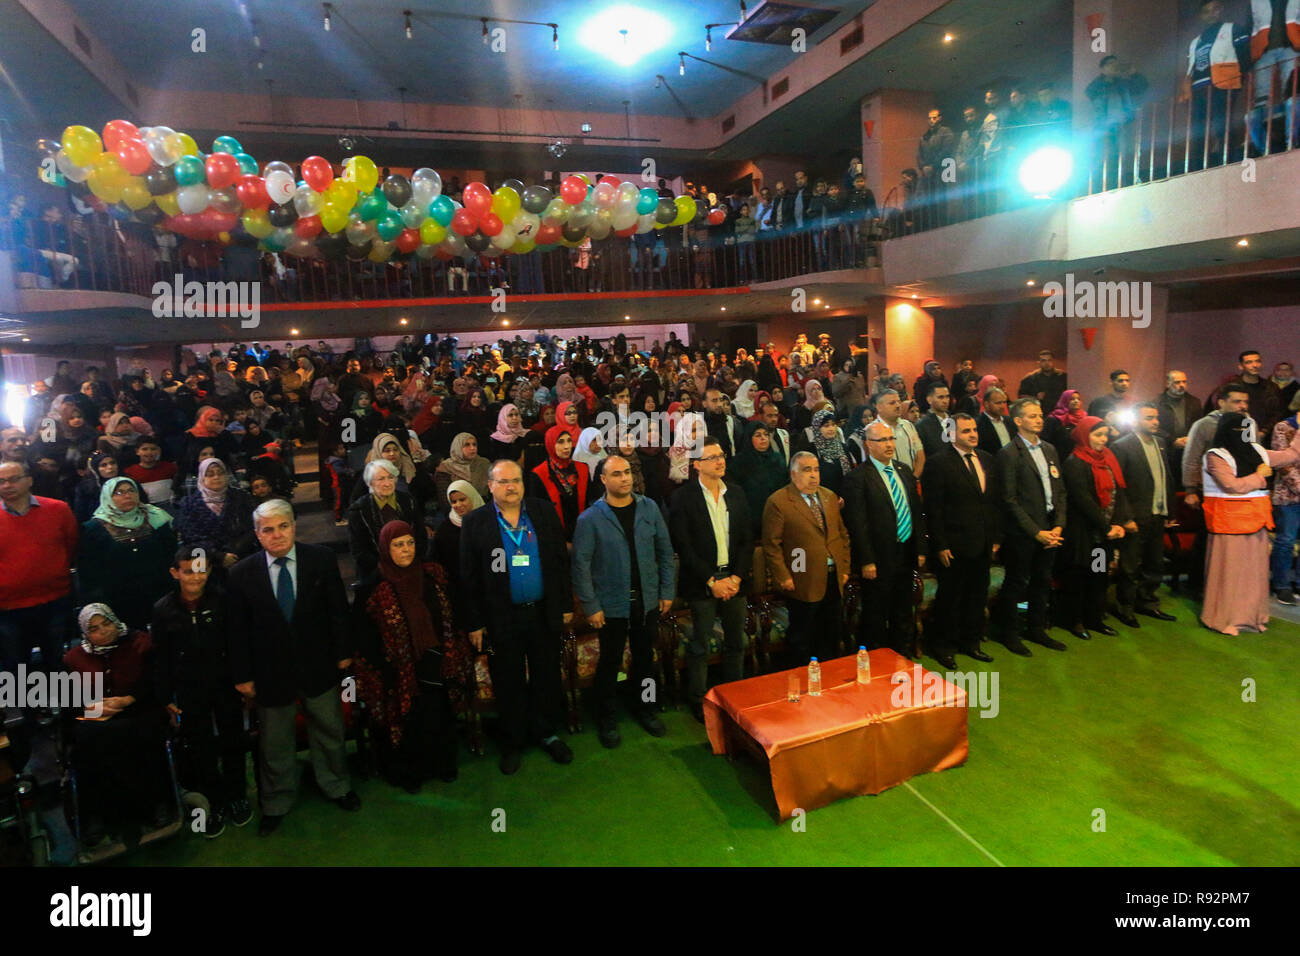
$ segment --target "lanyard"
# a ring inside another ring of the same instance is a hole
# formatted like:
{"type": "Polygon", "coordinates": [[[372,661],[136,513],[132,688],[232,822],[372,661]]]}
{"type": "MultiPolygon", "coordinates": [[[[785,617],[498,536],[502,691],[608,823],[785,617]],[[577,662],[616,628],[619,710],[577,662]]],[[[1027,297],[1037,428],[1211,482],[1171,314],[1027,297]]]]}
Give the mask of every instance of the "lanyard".
{"type": "Polygon", "coordinates": [[[512,529],[506,522],[503,516],[498,511],[498,519],[501,527],[509,537],[516,547],[516,553],[523,554],[523,541],[527,538],[530,542],[532,538],[532,529],[523,526],[523,515],[521,511],[520,526],[518,529],[512,529]]]}

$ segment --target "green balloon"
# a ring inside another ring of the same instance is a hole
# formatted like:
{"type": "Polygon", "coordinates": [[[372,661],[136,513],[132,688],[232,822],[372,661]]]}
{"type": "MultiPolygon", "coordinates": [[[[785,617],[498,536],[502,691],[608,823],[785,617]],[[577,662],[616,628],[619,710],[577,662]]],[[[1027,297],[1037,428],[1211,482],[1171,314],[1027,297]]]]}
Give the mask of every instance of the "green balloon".
{"type": "Polygon", "coordinates": [[[398,213],[390,212],[378,220],[376,226],[379,237],[385,241],[393,241],[402,233],[404,226],[398,213]]]}
{"type": "Polygon", "coordinates": [[[212,152],[217,153],[222,152],[234,155],[244,152],[242,146],[234,137],[227,135],[217,137],[214,141],[212,152]]]}
{"type": "Polygon", "coordinates": [[[174,165],[175,177],[179,186],[199,185],[205,183],[205,161],[198,156],[188,155],[180,158],[174,165]]]}
{"type": "Polygon", "coordinates": [[[233,154],[240,167],[241,174],[248,175],[257,175],[259,172],[259,168],[255,159],[249,154],[242,152],[233,154]]]}
{"type": "Polygon", "coordinates": [[[373,221],[378,219],[388,211],[388,202],[385,196],[377,188],[375,191],[367,195],[360,205],[360,213],[363,220],[368,221],[373,221]]]}
{"type": "Polygon", "coordinates": [[[429,215],[443,227],[449,226],[455,211],[455,207],[451,199],[444,195],[440,195],[429,205],[429,215]]]}

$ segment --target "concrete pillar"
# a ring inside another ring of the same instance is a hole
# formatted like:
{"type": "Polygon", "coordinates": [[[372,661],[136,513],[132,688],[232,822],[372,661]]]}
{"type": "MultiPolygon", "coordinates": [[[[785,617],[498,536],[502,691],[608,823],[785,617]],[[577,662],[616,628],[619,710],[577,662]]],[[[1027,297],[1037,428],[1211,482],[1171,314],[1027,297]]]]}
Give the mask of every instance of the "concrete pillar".
{"type": "Polygon", "coordinates": [[[862,99],[860,106],[864,170],[868,186],[873,192],[878,202],[883,204],[889,191],[901,181],[901,170],[916,166],[916,152],[919,139],[928,126],[927,113],[935,104],[934,94],[924,91],[882,89],[873,92],[862,99]]]}
{"type": "Polygon", "coordinates": [[[1168,288],[1142,284],[1147,315],[1143,317],[1083,318],[1068,318],[1067,353],[1066,358],[1069,384],[1080,391],[1087,403],[1108,391],[1110,371],[1121,369],[1128,371],[1132,378],[1131,392],[1142,400],[1156,397],[1164,386],[1167,358],[1168,288]],[[1088,328],[1094,330],[1090,348],[1085,343],[1085,332],[1088,328]]]}
{"type": "Polygon", "coordinates": [[[910,389],[911,381],[920,374],[927,359],[934,357],[934,317],[907,299],[888,298],[884,310],[885,365],[893,372],[903,373],[910,389]]]}

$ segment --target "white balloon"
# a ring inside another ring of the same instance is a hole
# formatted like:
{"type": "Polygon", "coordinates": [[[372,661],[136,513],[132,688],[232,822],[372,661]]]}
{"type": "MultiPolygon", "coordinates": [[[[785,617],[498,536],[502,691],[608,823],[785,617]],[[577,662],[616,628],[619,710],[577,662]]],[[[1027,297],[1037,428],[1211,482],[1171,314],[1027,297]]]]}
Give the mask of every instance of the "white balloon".
{"type": "Polygon", "coordinates": [[[203,211],[209,205],[209,187],[200,184],[181,187],[177,190],[176,197],[180,211],[184,214],[194,214],[203,211]]]}
{"type": "Polygon", "coordinates": [[[422,204],[413,198],[412,200],[398,211],[405,228],[419,228],[426,217],[427,204],[422,204]]]}
{"type": "Polygon", "coordinates": [[[500,250],[505,250],[514,245],[517,240],[516,232],[508,225],[503,225],[501,231],[495,236],[491,237],[491,245],[500,250]]]}
{"type": "Polygon", "coordinates": [[[619,230],[625,229],[634,225],[638,219],[635,209],[627,210],[619,208],[615,211],[611,221],[614,229],[619,230]]]}
{"type": "Polygon", "coordinates": [[[282,172],[287,173],[292,179],[293,173],[292,167],[282,161],[273,161],[267,163],[263,171],[263,175],[266,176],[274,172],[282,172]]]}
{"type": "Polygon", "coordinates": [[[535,239],[536,233],[540,225],[540,218],[535,214],[522,210],[508,225],[514,230],[517,240],[530,240],[535,239]]]}
{"type": "Polygon", "coordinates": [[[602,182],[596,186],[592,196],[595,205],[599,208],[608,208],[614,204],[617,196],[617,191],[613,186],[606,182],[602,182]]]}
{"type": "Polygon", "coordinates": [[[639,216],[637,222],[637,234],[643,234],[652,231],[655,225],[655,215],[652,213],[639,216]]]}
{"type": "Polygon", "coordinates": [[[304,183],[295,189],[293,199],[295,209],[300,217],[316,215],[320,212],[324,204],[323,196],[304,183]]]}
{"type": "Polygon", "coordinates": [[[611,230],[611,226],[608,220],[597,217],[588,227],[588,236],[594,240],[598,240],[606,238],[609,234],[611,230]]]}
{"type": "Polygon", "coordinates": [[[267,192],[273,204],[282,205],[292,200],[296,189],[296,185],[291,174],[281,170],[274,170],[266,175],[264,179],[267,192]]]}
{"type": "Polygon", "coordinates": [[[415,201],[426,206],[440,195],[442,191],[442,181],[440,176],[435,170],[426,167],[415,170],[411,179],[412,194],[415,201]]]}
{"type": "Polygon", "coordinates": [[[72,163],[62,148],[57,151],[55,158],[56,166],[68,181],[79,183],[84,182],[91,172],[91,167],[79,167],[72,163]]]}

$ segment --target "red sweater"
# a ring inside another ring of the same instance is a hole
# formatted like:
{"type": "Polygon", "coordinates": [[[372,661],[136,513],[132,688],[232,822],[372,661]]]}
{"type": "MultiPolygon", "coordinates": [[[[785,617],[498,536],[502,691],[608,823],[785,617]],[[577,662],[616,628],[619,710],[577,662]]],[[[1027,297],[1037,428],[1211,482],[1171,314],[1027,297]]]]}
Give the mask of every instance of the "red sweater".
{"type": "Polygon", "coordinates": [[[24,516],[14,516],[0,504],[0,609],[9,610],[36,606],[67,596],[71,590],[70,574],[78,549],[78,528],[75,517],[66,503],[50,498],[32,496],[33,503],[24,516]]]}

